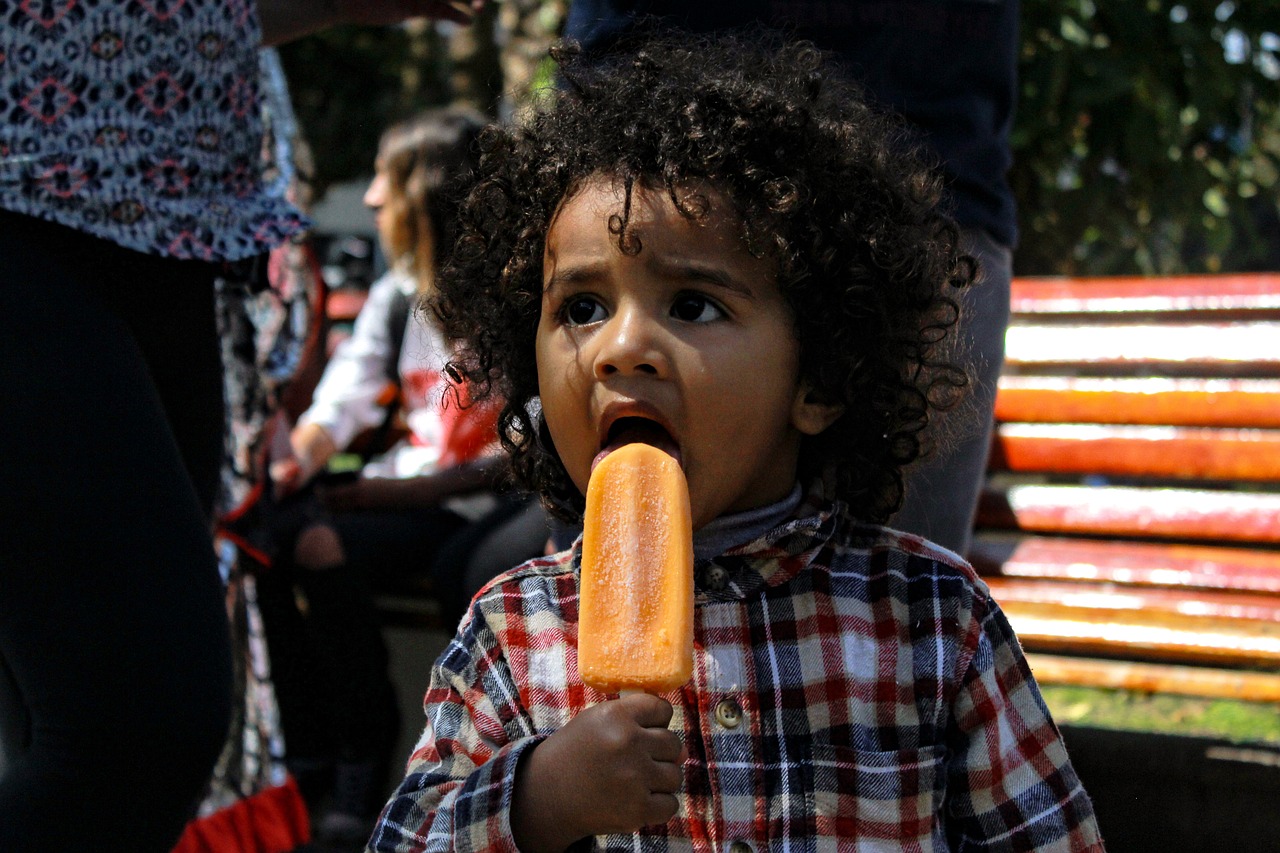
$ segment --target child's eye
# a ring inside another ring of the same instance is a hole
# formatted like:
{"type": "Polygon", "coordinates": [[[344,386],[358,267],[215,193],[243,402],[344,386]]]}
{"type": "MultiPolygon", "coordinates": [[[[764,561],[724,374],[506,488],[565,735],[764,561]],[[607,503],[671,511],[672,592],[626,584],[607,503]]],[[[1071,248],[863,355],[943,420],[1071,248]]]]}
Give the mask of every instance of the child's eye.
{"type": "Polygon", "coordinates": [[[604,308],[593,297],[579,296],[566,300],[560,312],[565,322],[570,325],[585,325],[604,319],[604,308]]]}
{"type": "Polygon", "coordinates": [[[701,323],[711,322],[725,316],[724,310],[708,297],[697,293],[683,293],[676,297],[671,309],[671,316],[683,321],[701,323]]]}

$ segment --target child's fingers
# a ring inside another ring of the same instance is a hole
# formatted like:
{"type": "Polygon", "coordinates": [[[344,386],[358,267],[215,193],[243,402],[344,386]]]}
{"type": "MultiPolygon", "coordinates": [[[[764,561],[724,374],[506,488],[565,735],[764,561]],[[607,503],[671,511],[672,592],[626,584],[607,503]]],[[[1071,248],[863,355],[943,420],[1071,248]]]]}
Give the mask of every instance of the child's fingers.
{"type": "Polygon", "coordinates": [[[682,766],[669,762],[654,762],[651,766],[648,776],[648,784],[650,792],[656,794],[675,794],[682,789],[684,780],[682,766]]]}
{"type": "Polygon", "coordinates": [[[646,728],[665,728],[669,723],[674,713],[671,704],[660,697],[642,693],[628,693],[616,701],[631,714],[636,723],[646,728]]]}
{"type": "Polygon", "coordinates": [[[664,824],[678,811],[678,800],[673,794],[663,793],[652,793],[649,797],[644,810],[644,825],[664,824]]]}
{"type": "Polygon", "coordinates": [[[274,462],[269,466],[270,477],[274,487],[274,493],[277,498],[283,497],[297,490],[302,482],[302,468],[294,458],[285,458],[274,462]]]}
{"type": "Polygon", "coordinates": [[[650,756],[653,760],[673,765],[678,765],[682,763],[683,749],[683,743],[676,734],[664,728],[660,729],[651,728],[645,732],[646,737],[645,746],[650,756]]]}

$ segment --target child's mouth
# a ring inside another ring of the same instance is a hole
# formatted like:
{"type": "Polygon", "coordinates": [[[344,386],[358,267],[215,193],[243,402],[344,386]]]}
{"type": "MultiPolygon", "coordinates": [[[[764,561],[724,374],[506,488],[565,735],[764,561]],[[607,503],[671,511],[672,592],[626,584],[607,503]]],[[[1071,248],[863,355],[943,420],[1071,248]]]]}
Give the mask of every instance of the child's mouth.
{"type": "Polygon", "coordinates": [[[678,462],[682,462],[679,447],[668,431],[658,422],[642,417],[623,417],[614,422],[610,427],[603,446],[592,462],[592,470],[606,456],[615,449],[631,443],[644,443],[655,447],[671,455],[678,462]]]}

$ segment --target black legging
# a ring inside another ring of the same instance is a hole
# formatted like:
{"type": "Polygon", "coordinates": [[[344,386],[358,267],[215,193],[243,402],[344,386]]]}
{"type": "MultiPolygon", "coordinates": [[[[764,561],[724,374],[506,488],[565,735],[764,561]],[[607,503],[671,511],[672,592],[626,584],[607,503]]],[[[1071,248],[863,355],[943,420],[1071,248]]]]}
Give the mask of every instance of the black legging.
{"type": "Polygon", "coordinates": [[[148,257],[50,224],[0,211],[0,387],[5,400],[0,420],[0,730],[6,766],[0,782],[0,849],[10,853],[40,850],[163,851],[171,847],[189,818],[228,731],[232,686],[228,623],[210,537],[209,515],[217,486],[223,427],[221,380],[210,265],[148,257]]]}

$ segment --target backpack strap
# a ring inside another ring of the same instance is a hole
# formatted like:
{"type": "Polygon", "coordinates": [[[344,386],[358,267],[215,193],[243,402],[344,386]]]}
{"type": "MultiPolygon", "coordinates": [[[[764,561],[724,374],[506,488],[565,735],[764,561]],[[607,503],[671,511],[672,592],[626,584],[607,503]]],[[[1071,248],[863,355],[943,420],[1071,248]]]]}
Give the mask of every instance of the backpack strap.
{"type": "Polygon", "coordinates": [[[387,376],[399,386],[401,380],[399,366],[402,351],[413,306],[411,294],[407,294],[398,286],[393,295],[388,313],[390,337],[392,345],[388,354],[387,376]]]}
{"type": "Polygon", "coordinates": [[[413,296],[397,287],[392,296],[387,316],[391,343],[386,364],[386,374],[394,386],[394,395],[383,404],[385,411],[383,421],[375,428],[361,455],[362,464],[367,464],[373,456],[385,449],[401,405],[402,396],[400,392],[402,383],[399,367],[401,355],[411,316],[413,296]]]}

